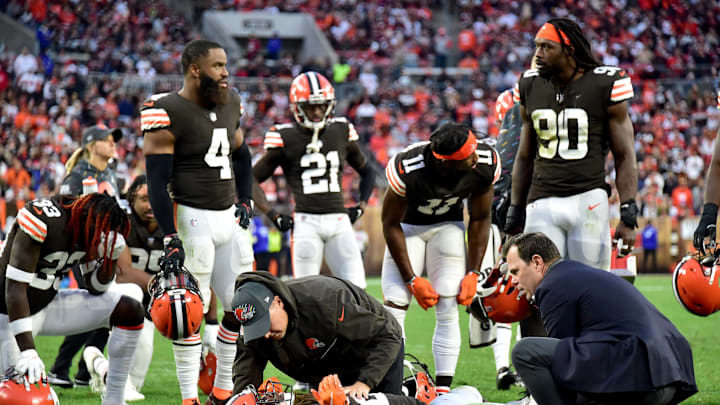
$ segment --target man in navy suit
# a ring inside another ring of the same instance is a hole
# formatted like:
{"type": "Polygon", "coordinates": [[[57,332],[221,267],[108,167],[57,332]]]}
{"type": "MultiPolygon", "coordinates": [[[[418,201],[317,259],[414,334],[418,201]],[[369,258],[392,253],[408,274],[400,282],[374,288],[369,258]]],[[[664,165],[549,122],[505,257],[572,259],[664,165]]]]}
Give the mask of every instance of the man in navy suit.
{"type": "Polygon", "coordinates": [[[514,276],[512,284],[539,309],[548,337],[528,337],[515,344],[512,355],[513,363],[530,393],[539,405],[587,404],[610,404],[667,405],[676,404],[697,392],[690,345],[670,321],[633,286],[614,274],[593,268],[575,261],[561,259],[558,249],[548,237],[541,233],[518,234],[505,243],[502,254],[507,258],[509,271],[514,276]]]}

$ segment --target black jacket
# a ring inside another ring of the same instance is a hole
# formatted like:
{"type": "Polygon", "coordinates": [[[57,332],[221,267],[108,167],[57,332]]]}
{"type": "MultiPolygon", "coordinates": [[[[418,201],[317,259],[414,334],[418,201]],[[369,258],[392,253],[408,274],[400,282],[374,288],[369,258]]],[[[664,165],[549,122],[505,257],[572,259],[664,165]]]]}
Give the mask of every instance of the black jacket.
{"type": "Polygon", "coordinates": [[[240,274],[236,282],[235,289],[247,281],[261,282],[281,298],[288,316],[288,326],[285,337],[279,341],[260,338],[244,344],[242,338],[237,339],[237,353],[233,368],[234,392],[239,392],[250,383],[257,387],[262,383],[264,370],[268,361],[281,371],[295,379],[317,385],[325,375],[336,373],[344,384],[349,385],[359,380],[367,384],[373,390],[383,378],[397,357],[402,343],[401,327],[390,313],[386,311],[380,302],[349,282],[332,277],[320,276],[311,276],[284,282],[280,281],[268,272],[259,271],[240,274]]]}
{"type": "Polygon", "coordinates": [[[117,185],[116,172],[109,166],[103,171],[101,171],[84,159],[80,159],[72,170],[65,178],[61,186],[59,194],[65,195],[78,196],[88,194],[83,188],[82,181],[88,177],[96,179],[98,187],[98,192],[104,192],[109,195],[119,199],[119,190],[117,185]]]}

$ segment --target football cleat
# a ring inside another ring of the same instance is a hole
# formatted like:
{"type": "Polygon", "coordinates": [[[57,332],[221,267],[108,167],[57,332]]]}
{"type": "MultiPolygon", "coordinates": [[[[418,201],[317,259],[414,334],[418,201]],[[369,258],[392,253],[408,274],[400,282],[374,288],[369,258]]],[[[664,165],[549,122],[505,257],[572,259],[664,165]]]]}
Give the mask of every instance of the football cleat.
{"type": "Polygon", "coordinates": [[[508,390],[513,385],[517,384],[519,381],[518,375],[507,367],[503,367],[497,372],[496,381],[496,386],[498,390],[508,390]]]}
{"type": "Polygon", "coordinates": [[[329,80],[322,75],[316,72],[309,71],[301,74],[294,78],[290,87],[289,96],[290,107],[294,117],[298,124],[309,129],[318,130],[324,128],[334,109],[336,101],[334,89],[329,80]],[[309,117],[304,109],[311,104],[325,104],[323,119],[319,121],[314,121],[309,117]]]}
{"type": "Polygon", "coordinates": [[[161,271],[152,278],[148,286],[148,291],[151,298],[148,308],[155,328],[164,336],[172,340],[184,339],[198,332],[203,318],[203,303],[196,278],[185,269],[174,272],[161,271]]]}
{"type": "Polygon", "coordinates": [[[24,376],[20,375],[15,372],[14,368],[10,368],[0,379],[0,405],[59,405],[59,401],[55,392],[49,384],[46,378],[43,378],[35,384],[29,384],[24,376]]]}
{"type": "Polygon", "coordinates": [[[718,272],[719,260],[713,261],[714,255],[702,256],[698,254],[687,254],[677,265],[673,273],[672,284],[675,297],[689,312],[701,316],[707,316],[720,310],[720,286],[718,280],[718,272]]]}

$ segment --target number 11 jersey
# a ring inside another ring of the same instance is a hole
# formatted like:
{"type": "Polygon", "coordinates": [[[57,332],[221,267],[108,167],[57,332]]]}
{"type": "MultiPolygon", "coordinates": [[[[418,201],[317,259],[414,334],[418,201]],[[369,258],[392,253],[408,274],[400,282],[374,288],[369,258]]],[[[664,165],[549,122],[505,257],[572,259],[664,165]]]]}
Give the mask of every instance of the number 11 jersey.
{"type": "Polygon", "coordinates": [[[235,91],[229,91],[229,102],[209,110],[181,96],[177,92],[154,95],[143,103],[141,110],[141,128],[144,133],[160,129],[168,129],[175,136],[173,170],[169,191],[172,199],[177,203],[200,209],[225,210],[234,204],[236,195],[234,176],[230,156],[235,148],[235,133],[238,127],[242,109],[239,97],[235,91]]]}
{"type": "Polygon", "coordinates": [[[585,72],[583,76],[572,82],[564,89],[560,89],[551,81],[541,77],[536,69],[525,70],[517,85],[521,102],[532,124],[537,143],[532,180],[528,197],[528,202],[547,197],[564,197],[578,194],[597,188],[605,188],[605,163],[608,153],[610,140],[608,107],[627,100],[634,96],[630,77],[621,68],[610,66],[601,66],[585,72]]]}

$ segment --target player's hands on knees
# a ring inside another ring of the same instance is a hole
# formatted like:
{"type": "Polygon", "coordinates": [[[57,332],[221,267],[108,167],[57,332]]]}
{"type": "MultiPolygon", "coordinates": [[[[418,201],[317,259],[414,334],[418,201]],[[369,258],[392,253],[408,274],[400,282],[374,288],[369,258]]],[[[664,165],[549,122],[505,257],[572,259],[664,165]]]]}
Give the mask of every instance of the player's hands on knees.
{"type": "Polygon", "coordinates": [[[480,273],[476,270],[470,270],[463,279],[460,285],[460,291],[457,296],[457,300],[458,304],[466,306],[470,304],[477,290],[478,280],[480,273]]]}
{"type": "Polygon", "coordinates": [[[439,297],[429,281],[421,277],[414,276],[411,280],[406,283],[407,286],[410,291],[415,297],[419,305],[426,310],[437,304],[439,297]]]}
{"type": "Polygon", "coordinates": [[[696,249],[703,255],[707,253],[706,249],[714,249],[716,244],[716,229],[718,206],[711,203],[706,203],[703,208],[699,223],[694,233],[693,244],[696,249]]]}
{"type": "Polygon", "coordinates": [[[525,206],[511,205],[507,208],[507,213],[505,219],[505,225],[503,229],[503,232],[509,235],[514,235],[522,232],[524,226],[525,220],[525,206]]]}
{"type": "Polygon", "coordinates": [[[252,215],[252,205],[249,199],[245,198],[241,198],[235,205],[236,206],[235,215],[238,221],[238,224],[244,229],[248,229],[252,215]]]}
{"type": "Polygon", "coordinates": [[[347,209],[348,215],[352,225],[353,224],[364,214],[364,208],[360,205],[355,205],[357,206],[349,207],[347,209]]]}
{"type": "Polygon", "coordinates": [[[320,405],[348,405],[349,401],[346,395],[346,389],[343,388],[341,383],[336,373],[323,378],[318,387],[318,390],[312,389],[311,392],[320,405]]]}
{"type": "Polygon", "coordinates": [[[160,266],[163,271],[176,272],[183,268],[185,258],[185,254],[182,241],[180,239],[177,233],[165,235],[163,240],[164,244],[164,252],[163,256],[160,260],[160,266]]]}
{"type": "Polygon", "coordinates": [[[15,365],[15,371],[21,375],[26,375],[29,383],[33,384],[46,377],[46,374],[44,364],[35,349],[26,349],[21,352],[18,360],[15,365]]]}

